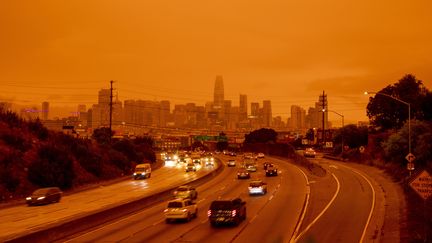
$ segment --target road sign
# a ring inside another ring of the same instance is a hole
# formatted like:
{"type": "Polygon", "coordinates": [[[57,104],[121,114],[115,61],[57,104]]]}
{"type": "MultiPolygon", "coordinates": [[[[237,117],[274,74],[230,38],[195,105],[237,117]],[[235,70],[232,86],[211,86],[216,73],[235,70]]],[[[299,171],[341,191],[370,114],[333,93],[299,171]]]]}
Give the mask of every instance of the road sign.
{"type": "Polygon", "coordinates": [[[431,195],[432,197],[432,177],[428,172],[424,170],[412,181],[408,184],[425,200],[427,200],[431,195]]]}
{"type": "Polygon", "coordinates": [[[412,162],[408,162],[407,165],[407,169],[411,171],[415,169],[414,163],[412,162]]]}
{"type": "Polygon", "coordinates": [[[416,157],[411,153],[410,153],[405,157],[408,162],[413,162],[414,161],[416,157]]]}

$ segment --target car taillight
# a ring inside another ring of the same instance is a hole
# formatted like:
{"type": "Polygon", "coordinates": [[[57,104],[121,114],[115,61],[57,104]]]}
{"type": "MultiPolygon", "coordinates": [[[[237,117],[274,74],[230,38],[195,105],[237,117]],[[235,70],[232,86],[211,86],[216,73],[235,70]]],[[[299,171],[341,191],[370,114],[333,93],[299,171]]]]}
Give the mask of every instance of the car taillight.
{"type": "Polygon", "coordinates": [[[233,218],[234,217],[235,217],[237,213],[237,211],[236,210],[232,210],[231,214],[233,218]]]}
{"type": "Polygon", "coordinates": [[[207,213],[208,217],[212,216],[211,215],[211,210],[208,210],[207,213]]]}

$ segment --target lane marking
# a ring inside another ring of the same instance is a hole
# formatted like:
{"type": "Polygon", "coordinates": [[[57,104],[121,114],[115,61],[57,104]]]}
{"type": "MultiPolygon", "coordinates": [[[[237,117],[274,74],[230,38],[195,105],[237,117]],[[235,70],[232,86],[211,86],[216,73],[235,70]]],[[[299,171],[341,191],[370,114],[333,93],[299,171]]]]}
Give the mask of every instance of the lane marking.
{"type": "Polygon", "coordinates": [[[249,219],[249,223],[252,223],[257,217],[257,215],[253,215],[255,216],[250,220],[249,219]]]}
{"type": "Polygon", "coordinates": [[[330,201],[319,215],[307,226],[305,230],[298,235],[295,239],[294,242],[297,242],[301,236],[307,232],[318,220],[328,209],[334,201],[336,198],[339,192],[340,188],[340,183],[336,176],[332,173],[331,174],[336,181],[337,183],[337,189],[335,193],[330,201]]]}
{"type": "Polygon", "coordinates": [[[309,181],[306,174],[299,168],[296,166],[295,166],[302,174],[304,177],[306,182],[306,186],[309,190],[306,191],[306,195],[305,202],[303,208],[302,213],[295,229],[289,242],[294,242],[295,238],[299,231],[305,217],[307,209],[309,203],[310,193],[309,185],[309,181]]]}
{"type": "Polygon", "coordinates": [[[364,241],[364,238],[366,234],[367,229],[369,226],[374,209],[375,208],[376,194],[372,184],[369,179],[366,178],[366,177],[356,170],[350,167],[342,165],[343,166],[347,168],[361,176],[369,185],[372,191],[372,200],[371,209],[369,213],[368,218],[365,225],[362,235],[359,242],[361,242],[360,243],[364,241]]]}

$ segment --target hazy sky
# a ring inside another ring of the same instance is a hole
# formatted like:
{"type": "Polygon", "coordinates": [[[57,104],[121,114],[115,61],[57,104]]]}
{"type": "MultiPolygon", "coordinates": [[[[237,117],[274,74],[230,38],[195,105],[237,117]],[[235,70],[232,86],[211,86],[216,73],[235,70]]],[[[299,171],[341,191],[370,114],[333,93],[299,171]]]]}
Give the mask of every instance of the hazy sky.
{"type": "MultiPolygon", "coordinates": [[[[368,99],[362,94],[365,90],[376,91],[398,81],[404,74],[412,73],[431,90],[432,75],[432,0],[364,0],[358,1],[348,0],[181,0],[51,0],[25,1],[0,1],[0,101],[7,100],[27,105],[49,101],[52,106],[73,106],[72,111],[78,103],[96,104],[98,89],[109,88],[109,80],[116,80],[115,86],[121,100],[130,99],[170,100],[174,103],[196,102],[199,106],[212,99],[215,75],[224,75],[225,98],[233,100],[233,105],[238,105],[240,94],[248,94],[248,102],[261,102],[265,99],[272,100],[273,114],[289,117],[290,105],[300,105],[306,109],[314,104],[324,89],[328,95],[329,108],[343,114],[346,121],[366,120],[365,109],[368,99]]],[[[336,126],[340,118],[330,112],[330,116],[336,126]]]]}

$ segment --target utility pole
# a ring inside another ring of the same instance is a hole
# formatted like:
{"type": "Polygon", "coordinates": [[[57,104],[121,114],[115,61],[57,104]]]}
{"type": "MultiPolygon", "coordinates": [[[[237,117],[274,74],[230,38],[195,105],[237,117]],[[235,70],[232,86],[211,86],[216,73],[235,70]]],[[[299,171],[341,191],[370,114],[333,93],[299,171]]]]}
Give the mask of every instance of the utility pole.
{"type": "Polygon", "coordinates": [[[112,118],[113,102],[113,82],[115,81],[111,80],[110,83],[110,107],[109,124],[110,137],[110,141],[111,143],[112,131],[112,118]]]}
{"type": "Polygon", "coordinates": [[[320,100],[322,104],[322,137],[323,149],[325,146],[326,141],[325,134],[325,115],[327,111],[326,107],[327,103],[327,95],[326,97],[325,92],[324,90],[322,96],[320,96],[320,100]]]}

